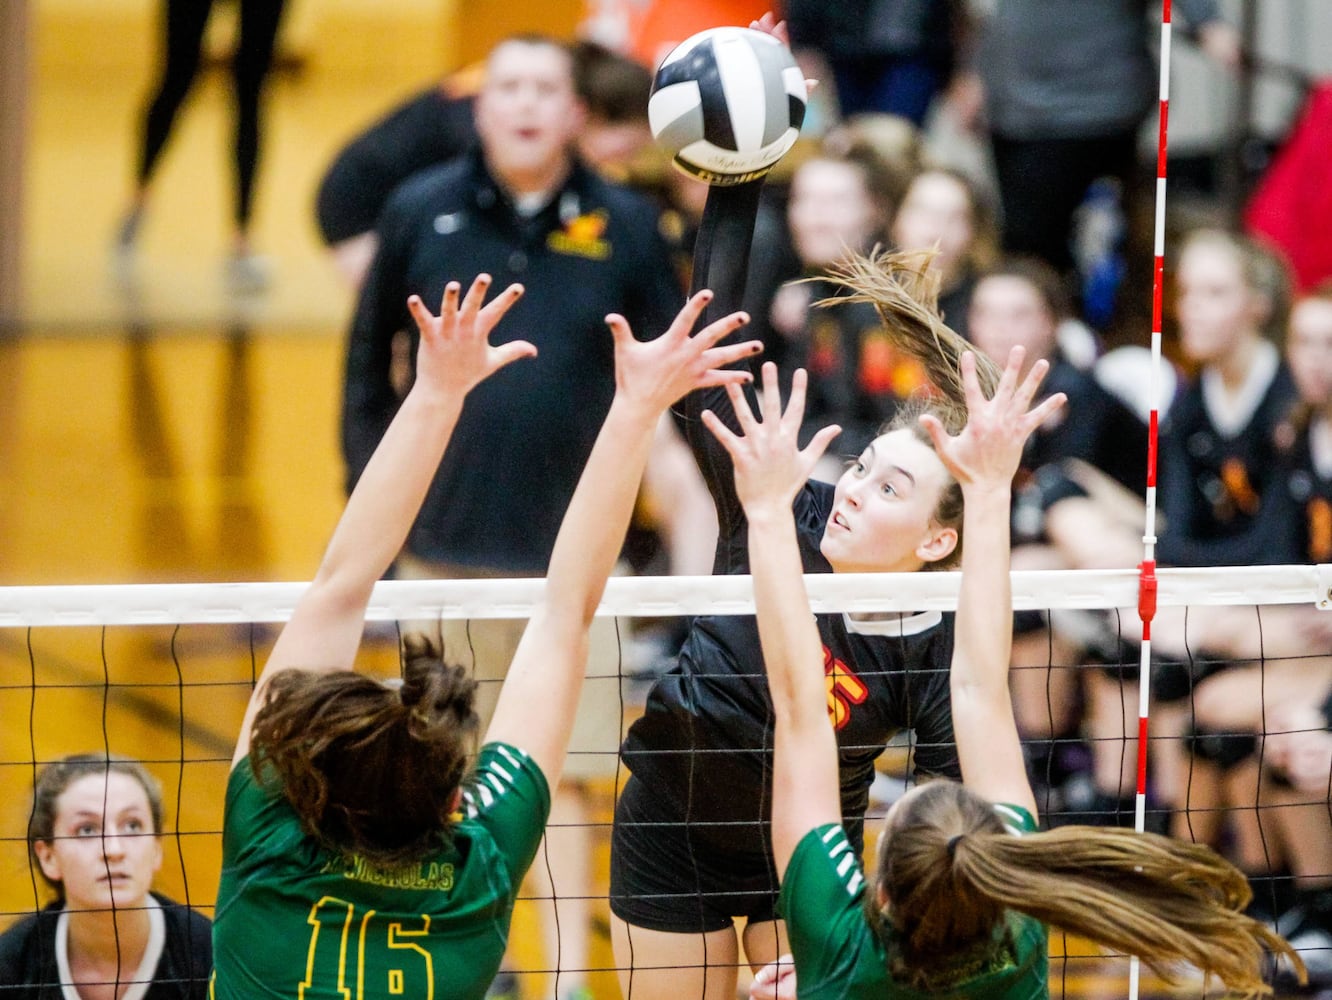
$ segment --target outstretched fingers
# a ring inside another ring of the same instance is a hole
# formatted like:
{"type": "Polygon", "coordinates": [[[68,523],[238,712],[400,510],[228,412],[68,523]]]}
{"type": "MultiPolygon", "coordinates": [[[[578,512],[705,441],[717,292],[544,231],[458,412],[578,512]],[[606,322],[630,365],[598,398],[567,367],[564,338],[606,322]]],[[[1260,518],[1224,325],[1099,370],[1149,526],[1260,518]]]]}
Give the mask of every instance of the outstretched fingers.
{"type": "Polygon", "coordinates": [[[1067,396],[1062,391],[1052,395],[1030,410],[1026,414],[1028,428],[1033,430],[1041,425],[1067,403],[1067,396]]]}
{"type": "MultiPolygon", "coordinates": [[[[803,420],[808,381],[807,372],[804,368],[798,368],[793,372],[791,391],[786,410],[781,416],[785,428],[793,433],[797,433],[803,420]]],[[[773,366],[773,392],[777,393],[775,365],[773,366]]],[[[767,374],[765,365],[765,379],[767,374]]]]}
{"type": "Polygon", "coordinates": [[[761,422],[756,418],[740,383],[735,383],[727,383],[725,387],[739,426],[744,436],[748,437],[754,435],[761,422]]]}
{"type": "MultiPolygon", "coordinates": [[[[962,383],[964,401],[968,414],[977,413],[988,402],[979,384],[976,359],[973,351],[968,350],[963,352],[959,360],[959,366],[962,383]]],[[[1002,388],[997,388],[994,396],[998,397],[1002,388]]]]}
{"type": "Polygon", "coordinates": [[[470,327],[475,324],[476,318],[481,309],[482,304],[493,280],[489,274],[483,272],[475,277],[464,298],[458,312],[460,324],[470,327]]]}
{"type": "Polygon", "coordinates": [[[920,415],[918,419],[919,424],[926,432],[930,438],[936,454],[944,455],[951,439],[941,421],[934,414],[926,413],[920,415]]]}
{"type": "Polygon", "coordinates": [[[613,341],[617,349],[634,341],[632,330],[627,320],[623,315],[615,313],[605,315],[605,321],[612,335],[613,341]]]}
{"type": "Polygon", "coordinates": [[[702,422],[724,448],[734,461],[737,456],[737,452],[741,445],[741,436],[736,434],[711,410],[704,410],[701,415],[702,422]]]}
{"type": "Polygon", "coordinates": [[[1020,412],[1026,412],[1031,406],[1050,368],[1049,361],[1041,359],[1034,364],[1021,384],[1016,390],[1014,396],[1014,403],[1020,412]]]}
{"type": "Polygon", "coordinates": [[[800,453],[806,469],[812,471],[818,461],[824,454],[835,438],[840,434],[842,429],[840,425],[833,424],[824,427],[817,431],[806,446],[800,453]]]}
{"type": "MultiPolygon", "coordinates": [[[[688,337],[707,306],[713,300],[713,292],[708,289],[704,289],[690,296],[667,330],[664,336],[679,339],[688,337]]],[[[709,329],[717,324],[710,324],[709,329]]]]}
{"type": "MultiPolygon", "coordinates": [[[[1006,401],[1012,398],[1017,386],[1026,352],[1024,347],[1016,344],[1010,351],[998,385],[995,390],[993,400],[1006,401]]],[[[976,363],[974,355],[970,358],[973,374],[976,363]]]]}
{"type": "Polygon", "coordinates": [[[763,364],[761,370],[760,415],[763,422],[777,424],[782,420],[782,414],[779,382],[775,363],[768,361],[763,364]]]}
{"type": "Polygon", "coordinates": [[[490,302],[481,308],[477,316],[477,329],[487,336],[500,320],[524,294],[525,290],[524,286],[518,283],[512,283],[490,302]]]}

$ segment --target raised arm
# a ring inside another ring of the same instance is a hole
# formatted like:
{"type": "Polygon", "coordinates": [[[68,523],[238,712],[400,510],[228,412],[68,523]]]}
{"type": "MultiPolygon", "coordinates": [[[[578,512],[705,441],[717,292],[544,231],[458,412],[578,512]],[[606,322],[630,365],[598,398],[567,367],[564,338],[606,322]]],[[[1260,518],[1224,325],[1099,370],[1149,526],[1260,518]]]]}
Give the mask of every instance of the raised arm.
{"type": "Polygon", "coordinates": [[[796,370],[787,412],[782,413],[775,365],[764,364],[760,423],[737,386],[726,387],[741,431],[738,435],[709,410],[702,418],[734,463],[736,489],[749,521],[748,538],[759,631],[775,715],[772,841],[778,874],[783,876],[794,849],[808,829],[841,820],[837,745],[828,712],[822,644],[806,593],[791,504],[839,427],[822,428],[802,452],[797,443],[803,412],[806,378],[804,370],[796,370]]]}
{"type": "Polygon", "coordinates": [[[962,573],[950,675],[953,726],[964,784],[987,800],[1021,805],[1036,815],[1035,799],[1027,777],[1008,685],[1012,631],[1009,524],[1012,479],[1018,467],[1023,446],[1030,433],[1066,401],[1063,393],[1056,393],[1034,408],[1030,406],[1049,365],[1039,360],[1019,385],[1023,348],[1014,347],[993,398],[986,400],[977,381],[975,356],[970,351],[962,355],[961,366],[967,405],[968,423],[958,436],[950,438],[937,418],[928,415],[920,418],[933,440],[937,454],[960,485],[964,496],[962,573]]]}
{"type": "Polygon", "coordinates": [[[761,348],[757,341],[714,346],[741,327],[748,317],[734,312],[691,337],[690,332],[713,295],[705,291],[692,296],[666,333],[649,343],[636,341],[622,316],[607,317],[615,342],[616,394],[565,516],[553,548],[543,600],[526,628],[506,678],[486,740],[507,742],[521,747],[534,759],[552,786],[558,781],[572,728],[587,659],[588,631],[624,539],[658,419],[673,402],[697,387],[738,383],[750,378],[749,371],[723,368],[761,348]]]}
{"type": "Polygon", "coordinates": [[[439,316],[433,316],[416,295],[407,303],[420,332],[416,381],[361,475],[335,530],[314,580],[280,634],[248,705],[232,766],[248,753],[253,720],[264,700],[269,679],[280,670],[295,668],[320,671],[351,670],[362,637],[365,609],[374,586],[399,552],[437,469],[470,389],[505,364],[537,353],[531,344],[519,340],[495,348],[488,344],[489,333],[522,293],[522,286],[512,285],[487,305],[481,306],[492,279],[479,275],[460,304],[460,285],[448,283],[439,316]]]}
{"type": "MultiPolygon", "coordinates": [[[[696,241],[693,264],[694,286],[716,290],[714,313],[739,307],[743,299],[751,244],[763,180],[758,180],[731,187],[711,187],[696,241]]],[[[719,523],[718,550],[731,537],[743,515],[734,480],[730,458],[714,436],[706,431],[700,419],[703,412],[709,409],[733,430],[738,428],[727,393],[719,386],[686,395],[679,410],[679,423],[715,503],[719,523]]]]}

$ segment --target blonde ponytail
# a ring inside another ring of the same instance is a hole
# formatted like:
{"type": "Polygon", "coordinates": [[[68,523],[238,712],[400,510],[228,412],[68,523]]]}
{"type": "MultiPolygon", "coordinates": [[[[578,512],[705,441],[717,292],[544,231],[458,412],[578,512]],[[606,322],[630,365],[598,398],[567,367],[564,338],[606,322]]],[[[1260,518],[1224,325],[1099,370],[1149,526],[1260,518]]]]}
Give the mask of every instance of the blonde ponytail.
{"type": "MultiPolygon", "coordinates": [[[[867,303],[874,307],[893,346],[921,363],[929,379],[950,405],[946,414],[936,413],[952,434],[965,424],[965,399],[960,370],[960,357],[973,346],[944,323],[938,312],[940,274],[929,265],[937,254],[936,250],[882,251],[876,247],[869,256],[852,254],[831,268],[825,279],[844,293],[818,301],[817,306],[833,306],[849,303],[867,303]]],[[[1001,375],[1000,367],[980,352],[975,350],[979,383],[986,398],[992,397],[1001,375]]]]}
{"type": "Polygon", "coordinates": [[[1260,974],[1266,952],[1288,959],[1303,981],[1305,965],[1286,940],[1242,912],[1252,894],[1241,871],[1207,847],[1161,836],[1114,828],[1062,827],[1049,832],[1014,836],[1003,830],[992,805],[953,781],[935,781],[902,804],[885,836],[873,896],[886,895],[903,963],[914,982],[936,980],[973,961],[979,949],[1002,950],[1003,939],[995,940],[1006,910],[1017,911],[1120,952],[1138,956],[1167,981],[1178,980],[1180,961],[1218,977],[1235,995],[1252,998],[1271,991],[1260,974]]]}

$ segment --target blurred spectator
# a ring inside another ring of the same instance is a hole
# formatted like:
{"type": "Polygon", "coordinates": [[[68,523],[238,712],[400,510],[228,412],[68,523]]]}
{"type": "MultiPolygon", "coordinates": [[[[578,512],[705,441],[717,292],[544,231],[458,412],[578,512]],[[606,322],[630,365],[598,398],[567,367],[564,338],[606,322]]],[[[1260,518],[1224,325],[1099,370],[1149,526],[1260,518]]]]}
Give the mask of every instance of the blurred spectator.
{"type": "MultiPolygon", "coordinates": [[[[1094,179],[1109,175],[1119,179],[1126,194],[1134,189],[1138,129],[1157,105],[1158,79],[1150,46],[1160,31],[1151,18],[1160,12],[1160,3],[1138,0],[1069,3],[1065,0],[1004,0],[985,6],[990,12],[975,25],[975,72],[961,79],[951,95],[962,119],[976,120],[983,105],[988,123],[1001,195],[1005,250],[1043,258],[1063,274],[1072,268],[1071,233],[1073,215],[1094,179]]],[[[1238,31],[1220,20],[1216,0],[1176,0],[1173,10],[1197,30],[1200,44],[1210,56],[1233,70],[1240,62],[1238,31]]]]}
{"type": "MultiPolygon", "coordinates": [[[[229,284],[235,291],[257,291],[266,286],[270,278],[268,262],[254,253],[250,238],[254,186],[262,140],[261,112],[264,88],[270,69],[286,0],[241,0],[238,33],[231,65],[235,100],[235,129],[232,149],[235,169],[234,229],[231,254],[225,272],[229,284]]],[[[116,245],[120,266],[131,267],[153,179],[180,110],[197,77],[200,68],[205,30],[213,7],[213,0],[160,0],[163,35],[160,76],[154,94],[143,113],[135,189],[117,232],[116,245]]]]}
{"type": "MultiPolygon", "coordinates": [[[[792,367],[803,366],[810,372],[805,410],[806,434],[834,422],[843,428],[835,447],[838,454],[858,455],[896,411],[900,402],[927,383],[920,364],[896,351],[882,328],[882,321],[872,304],[856,302],[841,304],[829,310],[816,307],[820,300],[838,295],[835,286],[819,279],[852,253],[865,254],[882,241],[892,209],[889,190],[891,180],[875,157],[853,155],[839,158],[820,156],[803,162],[792,178],[787,212],[791,239],[804,279],[783,285],[771,302],[770,320],[773,330],[791,344],[786,352],[792,367]]],[[[825,472],[834,473],[835,458],[830,458],[825,472]]]]}
{"type": "Polygon", "coordinates": [[[1329,797],[1332,763],[1332,658],[1324,656],[1267,661],[1211,676],[1199,684],[1194,696],[1194,727],[1187,742],[1192,752],[1187,811],[1174,830],[1178,836],[1210,845],[1227,854],[1249,877],[1254,894],[1249,912],[1279,929],[1305,958],[1312,990],[1332,988],[1332,801],[1329,797]]]}
{"type": "Polygon", "coordinates": [[[786,9],[792,45],[798,51],[817,51],[831,71],[843,117],[866,112],[882,112],[901,116],[920,126],[936,94],[946,85],[952,72],[959,3],[954,0],[842,0],[834,4],[823,0],[787,0],[786,9]]]}
{"type": "MultiPolygon", "coordinates": [[[[551,40],[520,36],[494,48],[473,110],[480,147],[445,165],[417,173],[391,195],[378,224],[379,247],[362,288],[349,340],[342,426],[349,487],[355,483],[400,402],[390,377],[391,345],[398,330],[415,330],[405,307],[409,294],[440,302],[447,278],[469,283],[478,272],[489,272],[499,287],[522,281],[527,293],[510,311],[500,336],[534,342],[541,354],[530,366],[513,366],[470,394],[436,479],[398,561],[399,575],[411,578],[469,578],[543,574],[555,534],[614,390],[612,339],[603,322],[607,313],[622,313],[638,331],[660,331],[669,323],[682,296],[650,202],[595,175],[576,158],[572,148],[585,123],[585,110],[574,88],[574,58],[566,47],[551,40]]],[[[562,990],[576,992],[586,987],[590,840],[583,781],[615,773],[621,703],[613,622],[602,621],[593,631],[591,662],[563,786],[555,793],[547,842],[559,921],[547,921],[548,932],[559,935],[562,990]]],[[[473,649],[481,683],[477,700],[484,727],[498,690],[482,673],[511,662],[523,621],[429,623],[445,652],[473,649]]]]}
{"type": "MultiPolygon", "coordinates": [[[[1139,496],[1145,487],[1146,426],[1133,412],[1089,375],[1062,358],[1057,333],[1069,310],[1068,298],[1058,275],[1045,263],[1033,258],[1009,258],[980,276],[973,290],[968,322],[972,342],[990,358],[1006,358],[1014,345],[1025,347],[1027,367],[1044,358],[1052,366],[1041,387],[1043,395],[1065,392],[1078,419],[1051,419],[1028,438],[1016,483],[1018,490],[1033,484],[1039,471],[1071,459],[1086,463],[1139,496]]],[[[1016,537],[1032,539],[1032,532],[1019,529],[1016,537]]]]}
{"type": "MultiPolygon", "coordinates": [[[[1158,493],[1164,521],[1155,549],[1158,560],[1167,565],[1238,565],[1289,560],[1289,551],[1272,545],[1267,536],[1285,516],[1273,499],[1282,474],[1272,454],[1289,431],[1284,421],[1295,399],[1295,384],[1276,347],[1288,312],[1288,278],[1279,260],[1246,238],[1215,230],[1198,230],[1184,240],[1176,276],[1176,309],[1183,353],[1199,372],[1173,403],[1162,430],[1158,493]]],[[[1153,622],[1153,731],[1162,738],[1153,742],[1154,801],[1165,810],[1181,807],[1188,789],[1187,761],[1180,748],[1188,728],[1193,688],[1227,666],[1227,658],[1274,654],[1274,640],[1291,643],[1290,656],[1306,651],[1299,627],[1257,634],[1241,616],[1218,617],[1190,608],[1189,632],[1166,610],[1153,622]]],[[[1095,778],[1099,810],[1127,823],[1136,783],[1135,746],[1121,750],[1116,742],[1128,736],[1123,723],[1137,712],[1136,658],[1132,649],[1117,648],[1111,638],[1107,671],[1087,671],[1088,729],[1096,755],[1095,778]]],[[[1141,517],[1118,517],[1093,498],[1072,495],[1048,504],[1044,525],[1064,564],[1079,568],[1129,567],[1141,559],[1141,517]]],[[[1132,643],[1140,637],[1140,623],[1122,615],[1118,630],[1132,643]]]]}
{"type": "Polygon", "coordinates": [[[1244,537],[1259,521],[1262,498],[1273,476],[1272,450],[1277,428],[1296,399],[1296,387],[1276,345],[1284,334],[1289,311],[1289,277],[1281,261],[1249,240],[1219,231],[1203,230],[1191,234],[1183,243],[1177,275],[1177,310],[1181,347],[1188,360],[1199,367],[1196,378],[1175,403],[1163,435],[1160,472],[1161,506],[1166,523],[1157,552],[1159,560],[1176,565],[1230,565],[1270,561],[1271,554],[1245,549],[1244,537]]]}
{"type": "Polygon", "coordinates": [[[893,207],[900,204],[913,178],[924,169],[923,149],[920,129],[907,119],[894,114],[864,113],[843,119],[826,133],[822,142],[823,151],[831,156],[869,155],[876,159],[889,185],[890,200],[893,207]]]}
{"type": "Polygon", "coordinates": [[[38,875],[55,893],[55,902],[18,921],[0,936],[0,996],[40,1000],[143,997],[149,1000],[205,1000],[212,963],[211,922],[199,913],[150,889],[162,862],[163,807],[160,783],[137,761],[101,752],[71,755],[46,765],[36,776],[26,835],[35,886],[38,875]]]}
{"type": "Polygon", "coordinates": [[[1332,219],[1332,186],[1329,182],[1327,151],[1332,148],[1332,82],[1324,82],[1313,89],[1303,113],[1252,196],[1245,214],[1245,223],[1250,233],[1270,240],[1280,247],[1291,263],[1298,290],[1307,291],[1332,278],[1332,236],[1325,225],[1309,225],[1309,219],[1332,219]]]}
{"type": "Polygon", "coordinates": [[[971,180],[959,172],[943,168],[930,168],[916,175],[910,183],[891,223],[890,238],[895,247],[901,250],[938,249],[932,265],[940,274],[939,310],[945,322],[962,336],[967,337],[969,303],[977,275],[994,263],[998,239],[991,211],[971,180]]]}
{"type": "MultiPolygon", "coordinates": [[[[321,236],[331,250],[340,273],[358,288],[378,246],[374,228],[391,193],[412,174],[448,161],[468,151],[476,142],[472,105],[482,76],[480,67],[469,67],[412,96],[352,139],[336,156],[321,180],[314,207],[321,236]]],[[[592,42],[578,42],[572,46],[577,90],[586,110],[586,119],[576,138],[581,157],[601,171],[619,176],[637,153],[651,141],[646,118],[651,76],[644,66],[592,42]]]]}

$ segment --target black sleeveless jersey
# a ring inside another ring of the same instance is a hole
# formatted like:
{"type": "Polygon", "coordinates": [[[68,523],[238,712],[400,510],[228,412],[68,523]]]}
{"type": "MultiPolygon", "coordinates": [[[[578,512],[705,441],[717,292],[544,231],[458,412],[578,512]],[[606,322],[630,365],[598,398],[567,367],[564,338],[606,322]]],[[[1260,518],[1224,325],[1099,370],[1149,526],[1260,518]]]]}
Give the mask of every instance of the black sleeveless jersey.
{"type": "MultiPolygon", "coordinates": [[[[756,621],[753,616],[706,616],[694,621],[675,667],[657,681],[649,695],[644,716],[632,725],[621,750],[631,772],[680,808],[695,834],[723,851],[765,851],[759,820],[770,819],[774,719],[756,621]]],[[[849,834],[859,844],[875,760],[896,732],[915,731],[914,769],[919,773],[959,776],[952,730],[948,671],[953,645],[952,616],[935,612],[873,622],[853,621],[841,614],[816,615],[824,650],[829,710],[839,745],[843,819],[849,834]]],[[[720,528],[714,574],[749,573],[747,522],[736,494],[730,458],[697,418],[706,407],[733,426],[735,421],[723,389],[695,391],[685,402],[684,429],[716,502],[720,528]]],[[[800,549],[805,572],[832,571],[818,548],[832,507],[833,486],[810,481],[793,503],[800,549]]]]}
{"type": "Polygon", "coordinates": [[[1167,521],[1156,551],[1163,563],[1186,566],[1227,565],[1274,561],[1274,553],[1254,552],[1252,541],[1260,532],[1264,503],[1277,474],[1275,432],[1296,399],[1296,388],[1284,363],[1280,364],[1250,420],[1237,434],[1227,435],[1218,428],[1206,404],[1201,379],[1195,379],[1172,406],[1162,438],[1159,471],[1160,507],[1167,521]]]}

